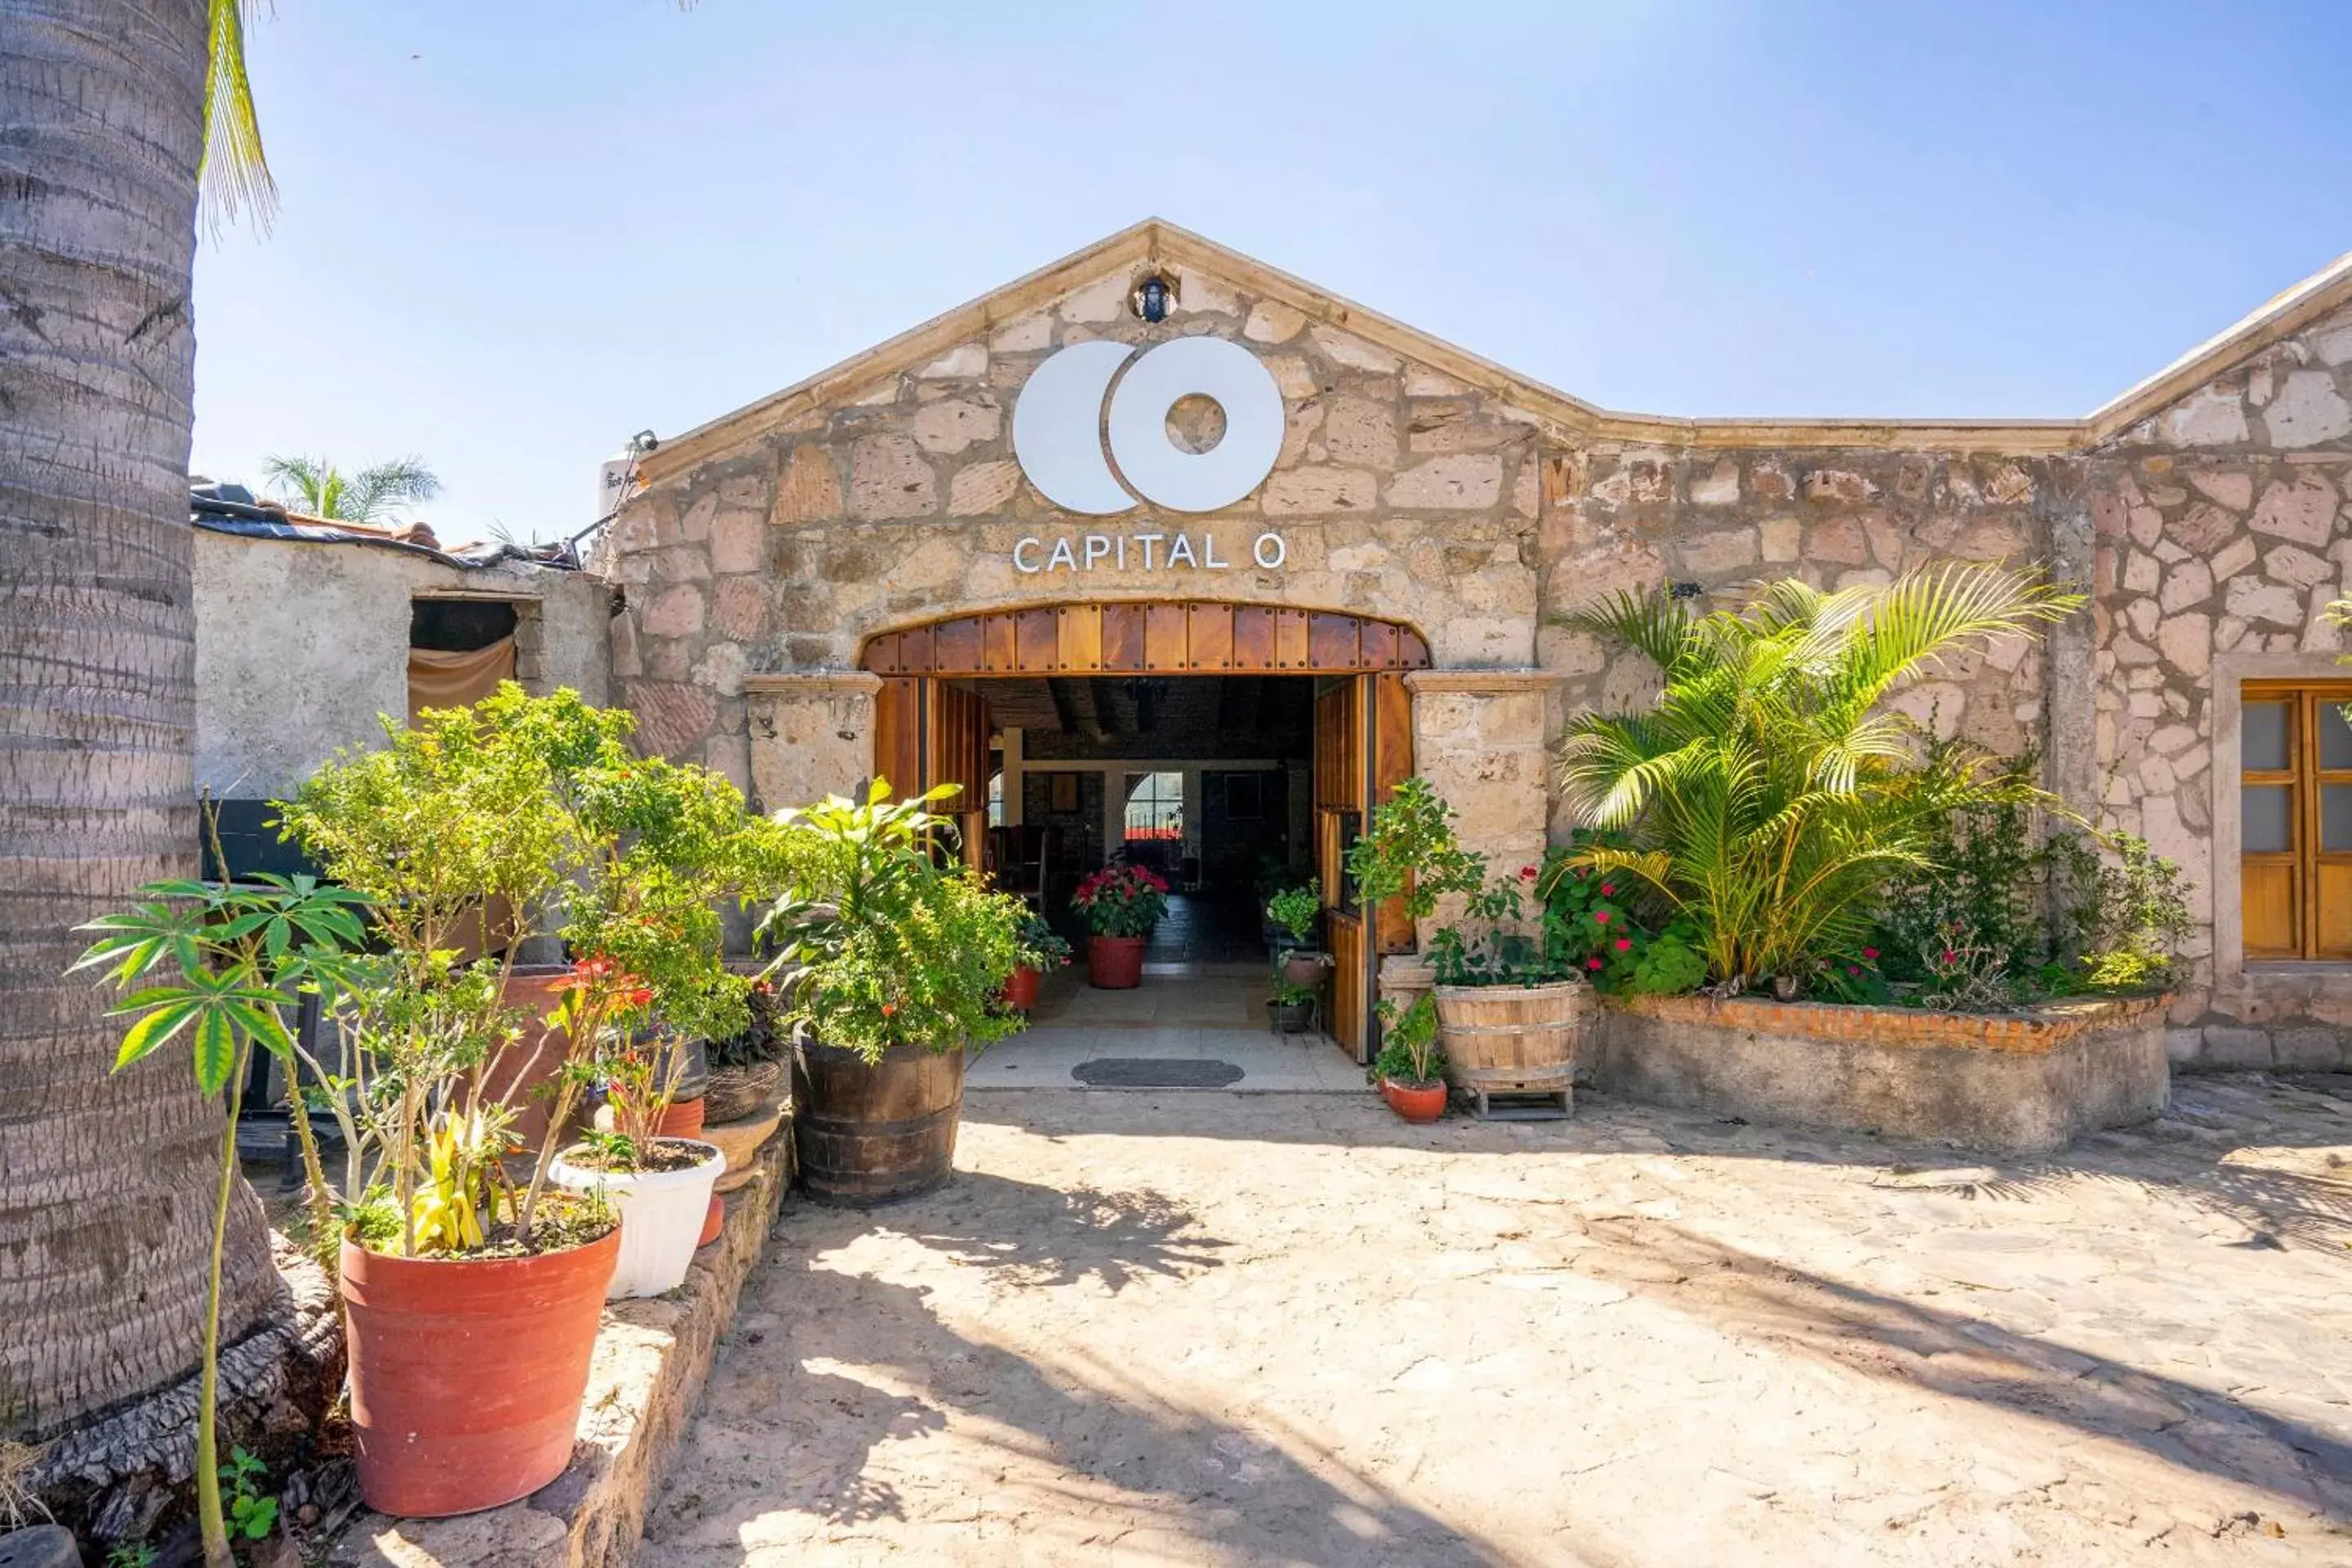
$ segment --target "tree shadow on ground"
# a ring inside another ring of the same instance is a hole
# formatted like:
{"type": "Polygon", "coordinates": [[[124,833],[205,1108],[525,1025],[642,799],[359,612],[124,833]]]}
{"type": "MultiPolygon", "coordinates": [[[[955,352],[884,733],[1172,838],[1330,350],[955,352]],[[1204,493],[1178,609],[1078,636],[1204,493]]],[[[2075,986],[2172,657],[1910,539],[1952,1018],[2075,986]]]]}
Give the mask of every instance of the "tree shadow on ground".
{"type": "Polygon", "coordinates": [[[1992,1324],[1798,1270],[1657,1221],[1622,1218],[1591,1221],[1587,1234],[1649,1267],[1611,1270],[1612,1279],[1633,1290],[1653,1294],[1721,1331],[1943,1396],[1975,1401],[2138,1448],[2170,1464],[2298,1501],[2314,1511],[2352,1523],[2352,1445],[2334,1435],[2187,1383],[1992,1324]]]}
{"type": "Polygon", "coordinates": [[[1515,1560],[1271,1420],[1240,1426],[1157,1388],[1147,1366],[1110,1366],[1079,1350],[1036,1359],[960,1331],[935,1311],[929,1290],[823,1264],[877,1229],[914,1238],[983,1272],[990,1286],[1123,1288],[1143,1275],[1186,1278],[1213,1267],[1225,1242],[1197,1235],[1192,1212],[1155,1193],[1065,1192],[967,1172],[938,1194],[874,1213],[795,1206],[781,1221],[775,1257],[757,1280],[762,1328],[723,1346],[693,1442],[707,1454],[746,1457],[722,1495],[709,1497],[710,1464],[698,1469],[696,1493],[661,1498],[648,1518],[649,1561],[673,1551],[712,1560],[679,1539],[723,1524],[740,1542],[767,1535],[755,1521],[790,1513],[835,1526],[910,1516],[896,1484],[875,1474],[874,1452],[884,1444],[921,1443],[957,1421],[966,1454],[986,1441],[1035,1461],[1054,1479],[1030,1496],[1009,1490],[1010,1467],[929,1467],[919,1451],[904,1454],[894,1468],[989,1506],[941,1529],[1008,1531],[1026,1513],[1042,1522],[1086,1513],[1065,1550],[1126,1538],[1172,1559],[1471,1568],[1515,1560]]]}
{"type": "Polygon", "coordinates": [[[917,1208],[883,1212],[874,1218],[961,1262],[988,1270],[1013,1283],[1046,1288],[1092,1279],[1115,1293],[1140,1275],[1182,1278],[1216,1266],[1231,1242],[1200,1233],[1192,1211],[1153,1189],[1110,1192],[1091,1186],[1060,1188],[968,1170],[917,1208]]]}

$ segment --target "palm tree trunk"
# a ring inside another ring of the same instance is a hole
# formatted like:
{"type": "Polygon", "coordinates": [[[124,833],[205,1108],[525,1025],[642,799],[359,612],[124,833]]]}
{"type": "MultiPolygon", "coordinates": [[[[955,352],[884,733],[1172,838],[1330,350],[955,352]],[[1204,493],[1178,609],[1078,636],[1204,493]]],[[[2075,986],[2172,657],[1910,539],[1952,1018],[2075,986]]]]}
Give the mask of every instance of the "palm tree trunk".
{"type": "MultiPolygon", "coordinates": [[[[181,1378],[198,1362],[222,1114],[167,1053],[116,1078],[100,992],[59,976],[80,945],[71,929],[155,877],[193,873],[197,833],[192,773],[194,636],[185,481],[192,423],[194,337],[189,309],[207,32],[205,0],[0,0],[0,1434],[39,1433],[181,1378]]],[[[250,1325],[277,1287],[257,1204],[239,1182],[227,1230],[222,1335],[232,1340],[250,1325]]]]}

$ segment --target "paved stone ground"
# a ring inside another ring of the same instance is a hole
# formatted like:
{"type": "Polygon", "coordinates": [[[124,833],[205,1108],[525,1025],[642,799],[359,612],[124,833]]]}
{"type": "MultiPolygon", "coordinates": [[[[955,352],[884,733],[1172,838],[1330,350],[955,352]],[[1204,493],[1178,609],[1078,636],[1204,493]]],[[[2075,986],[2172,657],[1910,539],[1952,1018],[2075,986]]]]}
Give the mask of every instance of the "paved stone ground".
{"type": "Polygon", "coordinates": [[[1889,1564],[2352,1563],[2352,1078],[2189,1079],[2166,1121],[2042,1162],[1994,1165],[1869,1139],[1788,1133],[1590,1100],[1570,1124],[1402,1126],[1370,1097],[1034,1091],[974,1097],[950,1189],[872,1216],[793,1206],[722,1354],[701,1415],[647,1522],[646,1568],[749,1563],[1889,1564]]]}

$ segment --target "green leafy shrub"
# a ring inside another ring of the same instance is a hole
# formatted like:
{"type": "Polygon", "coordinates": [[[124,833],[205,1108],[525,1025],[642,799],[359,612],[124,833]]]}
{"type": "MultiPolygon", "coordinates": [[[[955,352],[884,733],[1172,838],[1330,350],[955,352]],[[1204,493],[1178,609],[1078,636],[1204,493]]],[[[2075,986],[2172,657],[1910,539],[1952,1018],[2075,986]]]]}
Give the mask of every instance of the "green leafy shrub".
{"type": "Polygon", "coordinates": [[[1405,915],[1416,921],[1431,918],[1444,895],[1475,893],[1486,879],[1486,868],[1482,858],[1462,847],[1454,832],[1455,813],[1426,779],[1415,774],[1397,784],[1389,800],[1374,807],[1365,831],[1349,847],[1344,862],[1362,902],[1370,909],[1402,898],[1405,915]]]}
{"type": "Polygon", "coordinates": [[[813,806],[780,811],[772,820],[790,841],[791,878],[761,926],[761,936],[778,949],[772,970],[791,1021],[806,1024],[816,1044],[852,1052],[871,1064],[900,1044],[943,1053],[1003,1037],[1024,1026],[1021,1016],[993,1005],[1019,955],[1019,935],[1027,911],[1017,899],[992,891],[959,860],[947,860],[952,824],[927,809],[957,791],[948,784],[913,801],[893,803],[887,781],[877,779],[862,804],[835,795],[813,806]]]}
{"type": "Polygon", "coordinates": [[[1068,942],[1060,936],[1044,918],[1034,910],[1025,910],[1016,934],[1016,963],[1019,966],[1043,971],[1066,965],[1071,961],[1072,950],[1068,942]]]}
{"type": "Polygon", "coordinates": [[[1664,672],[1664,691],[1647,712],[1584,715],[1570,722],[1560,773],[1570,805],[1596,826],[1625,834],[1629,847],[1593,845],[1580,858],[1591,868],[1643,879],[1675,915],[1689,921],[1711,981],[1727,992],[1807,970],[1822,953],[1852,951],[1867,940],[1884,886],[1902,868],[1924,866],[1932,832],[1954,809],[2037,795],[1980,750],[1959,743],[1923,750],[1916,724],[1882,705],[1939,660],[2070,614],[2083,598],[1999,565],[1946,565],[1906,574],[1894,583],[1825,593],[1794,579],[1768,584],[1741,608],[1696,615],[1673,598],[1621,594],[1570,623],[1638,647],[1664,672]]]}
{"type": "Polygon", "coordinates": [[[1265,906],[1266,916],[1287,932],[1296,942],[1303,946],[1311,941],[1322,907],[1319,890],[1310,883],[1286,888],[1269,899],[1265,906]]]}
{"type": "Polygon", "coordinates": [[[1407,1006],[1400,1007],[1393,997],[1380,1001],[1376,1011],[1381,1026],[1381,1047],[1371,1065],[1374,1076],[1410,1088],[1425,1088],[1441,1081],[1440,1069],[1444,1058],[1438,1045],[1439,1023],[1433,994],[1422,991],[1407,1006]]]}

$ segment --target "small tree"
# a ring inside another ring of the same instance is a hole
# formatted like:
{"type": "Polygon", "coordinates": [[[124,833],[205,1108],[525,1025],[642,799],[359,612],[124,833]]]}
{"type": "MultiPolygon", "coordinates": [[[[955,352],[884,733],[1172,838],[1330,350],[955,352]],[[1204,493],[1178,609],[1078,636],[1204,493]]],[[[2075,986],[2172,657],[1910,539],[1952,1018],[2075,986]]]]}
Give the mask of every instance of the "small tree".
{"type": "Polygon", "coordinates": [[[372,466],[348,475],[330,460],[307,457],[274,455],[265,458],[264,469],[271,488],[279,497],[312,517],[361,523],[380,522],[397,512],[439,496],[441,482],[419,457],[409,456],[372,466]]]}

